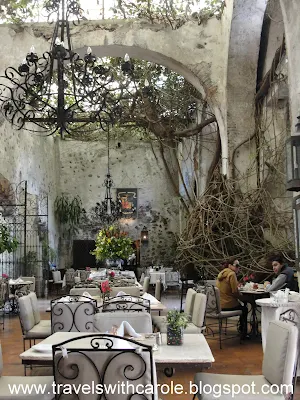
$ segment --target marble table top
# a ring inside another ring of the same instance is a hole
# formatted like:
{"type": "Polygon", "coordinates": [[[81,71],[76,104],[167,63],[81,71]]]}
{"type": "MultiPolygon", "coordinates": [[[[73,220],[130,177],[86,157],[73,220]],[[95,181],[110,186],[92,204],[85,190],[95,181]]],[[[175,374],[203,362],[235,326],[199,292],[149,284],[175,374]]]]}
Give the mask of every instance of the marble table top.
{"type": "MultiPolygon", "coordinates": [[[[183,364],[187,366],[189,364],[210,367],[214,360],[213,354],[203,334],[185,334],[183,340],[183,344],[179,346],[175,346],[167,345],[167,339],[166,334],[162,334],[162,345],[158,346],[157,350],[153,351],[153,356],[156,364],[179,365],[183,364]]],[[[85,332],[57,332],[40,342],[39,344],[44,344],[51,345],[60,343],[73,338],[78,338],[82,336],[91,335],[96,333],[89,334],[85,332]]],[[[31,348],[20,354],[23,363],[32,361],[52,364],[52,352],[39,352],[31,348]]],[[[77,347],[84,348],[85,342],[88,347],[90,342],[88,338],[86,338],[71,344],[64,345],[67,347],[77,347]]],[[[131,338],[147,345],[153,345],[155,342],[155,338],[148,338],[139,339],[131,338]]]]}

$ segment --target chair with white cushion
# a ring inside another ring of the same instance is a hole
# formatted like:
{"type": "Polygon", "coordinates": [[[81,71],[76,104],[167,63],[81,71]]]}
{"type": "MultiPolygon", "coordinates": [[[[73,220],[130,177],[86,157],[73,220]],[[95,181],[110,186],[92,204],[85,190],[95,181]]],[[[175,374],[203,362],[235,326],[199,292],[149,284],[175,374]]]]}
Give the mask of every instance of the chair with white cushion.
{"type": "Polygon", "coordinates": [[[0,343],[0,400],[50,400],[54,399],[53,389],[52,385],[54,381],[54,376],[3,376],[3,366],[2,349],[0,343]],[[18,394],[12,393],[11,389],[13,385],[23,385],[24,391],[20,390],[18,394]],[[41,387],[45,389],[44,394],[36,393],[33,386],[37,387],[41,387]],[[24,390],[29,390],[33,389],[30,395],[24,390]]]}
{"type": "Polygon", "coordinates": [[[61,290],[63,286],[63,281],[61,277],[61,271],[52,271],[53,280],[53,284],[56,289],[58,295],[59,290],[61,290]]]}
{"type": "Polygon", "coordinates": [[[125,313],[122,311],[117,311],[112,313],[102,312],[95,314],[94,319],[94,330],[103,333],[108,331],[110,332],[113,326],[119,327],[123,321],[127,321],[137,333],[152,333],[152,322],[151,315],[147,312],[138,312],[140,313],[132,312],[125,313]]]}
{"type": "Polygon", "coordinates": [[[161,301],[161,297],[162,287],[161,280],[157,280],[156,282],[155,289],[155,298],[159,301],[161,301]]]}
{"type": "MultiPolygon", "coordinates": [[[[192,317],[196,292],[195,290],[190,288],[187,292],[185,302],[184,311],[188,316],[192,317]]],[[[156,315],[152,317],[153,323],[154,326],[161,332],[166,332],[167,318],[166,316],[156,316],[156,315]]]]}
{"type": "Polygon", "coordinates": [[[125,287],[113,287],[111,288],[110,297],[116,297],[119,292],[124,292],[125,294],[137,297],[141,296],[140,295],[140,288],[136,286],[127,286],[129,287],[123,286],[125,287]]]}
{"type": "Polygon", "coordinates": [[[23,337],[23,346],[25,352],[25,341],[28,340],[30,341],[30,348],[32,339],[35,342],[36,339],[44,339],[51,335],[51,320],[41,320],[38,305],[36,294],[34,292],[30,292],[28,295],[24,296],[18,298],[19,311],[19,315],[20,321],[23,337]]]}
{"type": "Polygon", "coordinates": [[[97,390],[92,394],[82,390],[81,395],[64,395],[60,398],[81,399],[114,399],[119,400],[124,399],[131,399],[158,400],[156,368],[152,352],[152,347],[136,341],[123,337],[107,334],[95,334],[85,338],[74,338],[57,344],[53,346],[53,364],[55,383],[55,387],[94,388],[97,390]],[[61,348],[63,347],[67,349],[67,358],[61,348]],[[103,396],[97,388],[104,389],[103,396]],[[114,392],[107,392],[105,388],[114,390],[114,392]],[[151,393],[153,388],[155,393],[151,393]]]}
{"type": "Polygon", "coordinates": [[[146,293],[149,291],[150,279],[150,278],[151,277],[147,276],[145,278],[144,276],[143,287],[143,292],[146,293]]]}
{"type": "Polygon", "coordinates": [[[75,287],[70,290],[70,296],[78,295],[82,295],[86,292],[88,292],[91,296],[96,297],[100,297],[101,295],[101,291],[100,289],[95,287],[77,288],[75,287]]]}
{"type": "MultiPolygon", "coordinates": [[[[241,399],[262,400],[278,400],[291,399],[292,388],[295,377],[298,357],[298,328],[282,321],[271,321],[268,328],[266,346],[263,359],[262,371],[262,375],[235,375],[202,373],[196,373],[194,381],[198,388],[198,393],[194,395],[194,400],[197,396],[199,400],[211,400],[215,399],[215,392],[211,392],[201,393],[201,387],[208,387],[212,388],[216,385],[222,388],[225,384],[229,387],[250,388],[254,386],[254,394],[253,391],[245,395],[242,389],[239,393],[235,393],[234,398],[237,400],[241,399]],[[286,393],[273,394],[273,391],[282,388],[286,393]]],[[[233,392],[226,394],[222,393],[221,400],[227,400],[232,399],[233,392]]]]}
{"type": "Polygon", "coordinates": [[[206,295],[202,293],[197,293],[195,296],[194,304],[191,321],[185,329],[184,332],[185,333],[189,334],[200,333],[205,329],[205,323],[204,325],[205,317],[206,303],[207,299],[206,295]]]}

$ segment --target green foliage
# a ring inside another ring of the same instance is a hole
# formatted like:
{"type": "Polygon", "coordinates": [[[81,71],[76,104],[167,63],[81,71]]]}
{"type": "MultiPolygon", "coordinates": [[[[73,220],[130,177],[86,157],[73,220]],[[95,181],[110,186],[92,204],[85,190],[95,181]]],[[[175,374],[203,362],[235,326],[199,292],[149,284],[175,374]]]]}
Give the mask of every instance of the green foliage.
{"type": "Polygon", "coordinates": [[[182,313],[178,310],[169,310],[167,314],[167,322],[170,327],[175,330],[179,328],[184,328],[184,330],[187,326],[189,321],[188,315],[184,313],[182,313]]]}
{"type": "Polygon", "coordinates": [[[71,200],[67,195],[61,194],[63,195],[57,197],[54,204],[54,209],[55,215],[57,219],[62,226],[64,231],[69,234],[76,232],[76,230],[85,211],[82,207],[82,203],[80,197],[76,196],[71,200]]]}
{"type": "Polygon", "coordinates": [[[132,245],[133,241],[129,238],[127,232],[120,231],[120,228],[113,225],[105,229],[100,230],[97,236],[96,243],[96,249],[90,253],[94,255],[98,261],[109,259],[127,259],[133,252],[132,245]]]}
{"type": "Polygon", "coordinates": [[[2,0],[1,3],[0,18],[9,22],[17,24],[29,19],[33,18],[34,15],[37,11],[39,5],[37,0],[2,0]]]}
{"type": "Polygon", "coordinates": [[[49,245],[47,241],[48,240],[43,240],[42,243],[42,258],[44,263],[52,262],[56,261],[57,255],[56,251],[51,247],[49,245]]]}
{"type": "Polygon", "coordinates": [[[5,252],[6,250],[9,254],[10,253],[17,249],[18,243],[19,245],[18,240],[14,237],[12,237],[7,226],[3,224],[0,224],[0,254],[5,252]]]}

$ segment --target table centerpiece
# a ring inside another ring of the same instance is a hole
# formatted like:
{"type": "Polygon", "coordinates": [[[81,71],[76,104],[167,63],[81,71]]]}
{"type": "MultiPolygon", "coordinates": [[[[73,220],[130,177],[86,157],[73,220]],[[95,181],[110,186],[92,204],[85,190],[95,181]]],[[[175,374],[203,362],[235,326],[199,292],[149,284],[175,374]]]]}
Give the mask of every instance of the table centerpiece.
{"type": "Polygon", "coordinates": [[[187,327],[189,319],[187,314],[183,313],[182,313],[178,310],[170,310],[167,314],[167,344],[170,345],[181,345],[183,342],[183,332],[186,327],[187,327]]]}

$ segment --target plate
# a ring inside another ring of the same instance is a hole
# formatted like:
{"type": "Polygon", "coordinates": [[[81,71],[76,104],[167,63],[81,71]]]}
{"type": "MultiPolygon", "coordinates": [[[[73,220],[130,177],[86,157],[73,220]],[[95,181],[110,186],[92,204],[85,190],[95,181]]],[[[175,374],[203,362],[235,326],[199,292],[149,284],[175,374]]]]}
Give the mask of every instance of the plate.
{"type": "Polygon", "coordinates": [[[39,343],[41,344],[37,344],[33,346],[32,345],[32,349],[38,352],[47,353],[52,352],[52,345],[50,344],[43,344],[39,343]]]}

